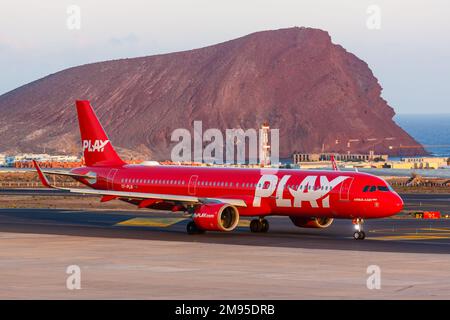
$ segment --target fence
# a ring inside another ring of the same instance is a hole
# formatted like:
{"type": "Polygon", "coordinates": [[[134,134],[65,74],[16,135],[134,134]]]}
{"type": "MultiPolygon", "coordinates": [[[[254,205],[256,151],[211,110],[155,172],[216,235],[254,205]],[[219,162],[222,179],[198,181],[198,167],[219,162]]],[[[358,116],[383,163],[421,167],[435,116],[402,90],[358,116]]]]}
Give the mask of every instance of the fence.
{"type": "MultiPolygon", "coordinates": [[[[0,182],[0,188],[39,188],[44,187],[41,182],[24,182],[10,181],[8,182],[0,182]]],[[[79,187],[82,185],[78,182],[61,182],[56,184],[60,187],[79,187]]]]}
{"type": "Polygon", "coordinates": [[[441,182],[443,183],[437,182],[423,182],[417,183],[399,182],[389,182],[390,185],[394,187],[398,186],[399,187],[441,187],[445,188],[446,187],[450,188],[450,184],[447,182],[441,182]]]}

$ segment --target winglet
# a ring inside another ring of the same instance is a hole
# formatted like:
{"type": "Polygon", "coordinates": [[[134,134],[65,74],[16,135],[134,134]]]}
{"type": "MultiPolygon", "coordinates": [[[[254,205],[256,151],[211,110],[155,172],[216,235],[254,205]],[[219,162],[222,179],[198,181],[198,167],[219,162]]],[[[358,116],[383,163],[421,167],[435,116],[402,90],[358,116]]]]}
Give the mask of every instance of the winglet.
{"type": "Polygon", "coordinates": [[[35,167],[38,173],[39,178],[44,186],[48,188],[52,188],[52,187],[49,182],[47,178],[43,173],[37,162],[34,159],[33,161],[34,167],[35,167]]]}

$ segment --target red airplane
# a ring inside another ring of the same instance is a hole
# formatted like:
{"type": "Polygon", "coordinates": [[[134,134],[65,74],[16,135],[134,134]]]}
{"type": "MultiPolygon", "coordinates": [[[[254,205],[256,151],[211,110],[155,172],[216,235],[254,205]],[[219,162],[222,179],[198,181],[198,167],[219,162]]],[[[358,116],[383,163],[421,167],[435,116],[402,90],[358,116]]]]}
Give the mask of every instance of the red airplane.
{"type": "Polygon", "coordinates": [[[74,193],[100,195],[102,202],[118,199],[145,208],[190,212],[192,219],[187,225],[187,232],[192,235],[206,231],[232,231],[237,227],[240,217],[258,217],[250,222],[251,232],[268,232],[269,224],[265,217],[271,215],[288,216],[296,226],[306,228],[325,228],[330,226],[334,219],[352,219],[356,229],[353,235],[354,239],[365,239],[365,234],[361,227],[364,219],[382,218],[394,215],[402,210],[403,202],[399,195],[381,178],[366,173],[333,171],[311,171],[287,169],[262,169],[145,165],[128,165],[118,156],[88,101],[77,101],[76,105],[86,166],[66,171],[42,171],[36,162],[34,163],[41,181],[46,187],[70,191],[74,193]],[[91,188],[60,188],[50,184],[45,174],[55,174],[69,176],[91,188]]]}

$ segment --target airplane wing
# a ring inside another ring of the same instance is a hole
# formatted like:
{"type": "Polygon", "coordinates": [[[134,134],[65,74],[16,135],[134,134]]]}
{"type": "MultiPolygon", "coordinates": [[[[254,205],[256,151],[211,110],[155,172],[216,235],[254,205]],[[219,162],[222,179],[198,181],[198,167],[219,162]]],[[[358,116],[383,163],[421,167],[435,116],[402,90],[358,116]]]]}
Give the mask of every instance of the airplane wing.
{"type": "Polygon", "coordinates": [[[122,191],[89,189],[79,188],[64,188],[51,185],[44,173],[39,166],[36,161],[32,160],[37,171],[42,184],[46,187],[55,189],[68,191],[72,193],[97,195],[107,197],[110,199],[119,198],[143,200],[148,199],[171,201],[186,203],[190,204],[201,203],[205,204],[208,203],[224,203],[236,206],[245,207],[247,206],[244,200],[238,199],[214,198],[199,197],[193,196],[150,193],[134,192],[122,191]]]}
{"type": "Polygon", "coordinates": [[[57,175],[67,176],[75,178],[76,178],[95,179],[96,177],[95,176],[86,174],[87,175],[73,173],[69,171],[57,170],[41,170],[44,174],[57,175]]]}

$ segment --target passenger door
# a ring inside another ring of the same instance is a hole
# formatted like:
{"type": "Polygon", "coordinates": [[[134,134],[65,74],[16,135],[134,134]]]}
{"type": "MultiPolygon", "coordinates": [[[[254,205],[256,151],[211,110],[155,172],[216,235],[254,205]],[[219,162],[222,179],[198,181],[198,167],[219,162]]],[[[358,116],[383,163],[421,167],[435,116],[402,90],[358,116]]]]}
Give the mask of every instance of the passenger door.
{"type": "Polygon", "coordinates": [[[192,175],[190,178],[188,186],[188,194],[191,195],[195,195],[196,193],[196,188],[198,179],[198,175],[192,175]]]}
{"type": "Polygon", "coordinates": [[[340,201],[350,201],[350,194],[351,186],[353,182],[354,178],[352,177],[350,177],[342,182],[341,184],[340,193],[340,201]]]}
{"type": "Polygon", "coordinates": [[[109,190],[113,190],[114,188],[114,180],[116,173],[117,175],[118,169],[111,169],[108,174],[107,179],[107,189],[109,190]]]}

